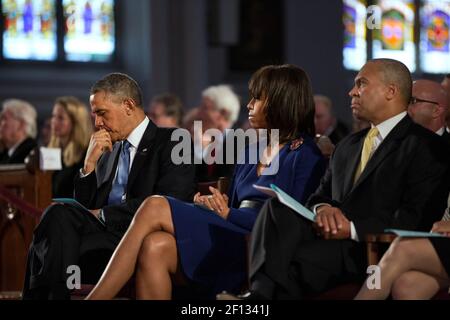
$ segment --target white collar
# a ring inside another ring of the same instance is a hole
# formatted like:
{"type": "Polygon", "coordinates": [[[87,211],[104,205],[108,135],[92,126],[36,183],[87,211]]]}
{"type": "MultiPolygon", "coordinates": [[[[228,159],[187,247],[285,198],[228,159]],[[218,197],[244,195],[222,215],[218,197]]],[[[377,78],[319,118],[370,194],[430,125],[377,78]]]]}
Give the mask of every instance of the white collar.
{"type": "Polygon", "coordinates": [[[445,131],[445,127],[441,127],[440,129],[436,131],[436,135],[437,133],[440,137],[441,136],[443,135],[445,131]]]}
{"type": "Polygon", "coordinates": [[[10,148],[9,148],[7,152],[9,157],[11,157],[15,151],[27,138],[24,139],[20,141],[10,148]]]}
{"type": "Polygon", "coordinates": [[[127,138],[128,141],[133,147],[137,149],[148,125],[149,124],[149,120],[146,116],[143,121],[131,132],[127,138]]]}
{"type": "Polygon", "coordinates": [[[384,121],[376,126],[378,130],[382,140],[384,140],[387,136],[398,123],[407,115],[407,111],[404,111],[384,121]]]}

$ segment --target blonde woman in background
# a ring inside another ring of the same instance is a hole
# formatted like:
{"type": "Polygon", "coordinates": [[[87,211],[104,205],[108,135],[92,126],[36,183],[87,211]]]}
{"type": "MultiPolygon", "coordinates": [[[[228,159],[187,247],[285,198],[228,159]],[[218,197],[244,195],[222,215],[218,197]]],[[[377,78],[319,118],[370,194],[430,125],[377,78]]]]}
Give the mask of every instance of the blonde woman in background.
{"type": "Polygon", "coordinates": [[[53,197],[73,197],[73,193],[74,185],[73,181],[75,176],[79,171],[83,164],[84,157],[89,144],[90,137],[93,131],[92,121],[86,105],[76,98],[71,96],[66,96],[62,97],[58,97],[55,102],[52,113],[51,124],[51,135],[48,147],[55,148],[61,148],[62,156],[62,170],[54,172],[52,183],[52,191],[53,197]]]}

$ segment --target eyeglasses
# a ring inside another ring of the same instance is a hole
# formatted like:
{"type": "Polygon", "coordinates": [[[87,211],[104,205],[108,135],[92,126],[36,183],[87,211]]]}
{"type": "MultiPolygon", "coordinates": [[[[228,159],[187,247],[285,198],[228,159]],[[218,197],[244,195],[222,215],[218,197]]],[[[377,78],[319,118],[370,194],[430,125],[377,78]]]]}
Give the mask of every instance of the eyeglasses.
{"type": "Polygon", "coordinates": [[[410,103],[410,104],[414,105],[412,104],[421,103],[429,103],[437,105],[439,105],[439,103],[434,101],[427,100],[414,97],[412,97],[410,103]]]}

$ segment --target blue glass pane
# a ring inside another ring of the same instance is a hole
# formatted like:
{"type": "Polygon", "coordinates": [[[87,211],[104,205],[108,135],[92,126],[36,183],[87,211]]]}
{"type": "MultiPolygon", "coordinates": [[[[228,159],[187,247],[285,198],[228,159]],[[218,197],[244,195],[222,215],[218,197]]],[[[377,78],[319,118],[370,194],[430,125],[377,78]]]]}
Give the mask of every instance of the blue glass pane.
{"type": "Polygon", "coordinates": [[[64,48],[66,55],[66,59],[70,61],[97,62],[105,62],[110,61],[115,50],[114,17],[114,0],[63,0],[65,23],[64,48]]]}
{"type": "Polygon", "coordinates": [[[450,0],[428,0],[423,2],[420,11],[421,22],[420,45],[421,65],[422,71],[429,73],[450,73],[450,43],[449,39],[450,27],[450,0]]]}
{"type": "Polygon", "coordinates": [[[3,56],[8,59],[16,59],[45,60],[50,61],[55,60],[57,56],[56,33],[56,25],[55,0],[2,0],[2,12],[5,24],[3,36],[3,56]]]}

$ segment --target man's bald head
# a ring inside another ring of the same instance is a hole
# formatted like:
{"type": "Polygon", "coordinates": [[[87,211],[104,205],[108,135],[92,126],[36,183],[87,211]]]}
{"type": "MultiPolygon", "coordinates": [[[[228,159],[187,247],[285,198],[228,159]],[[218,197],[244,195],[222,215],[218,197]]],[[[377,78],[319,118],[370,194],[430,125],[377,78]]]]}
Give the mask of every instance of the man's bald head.
{"type": "Polygon", "coordinates": [[[421,79],[413,82],[413,97],[410,105],[408,109],[408,112],[415,122],[435,132],[445,126],[445,117],[447,109],[447,94],[441,84],[430,80],[421,79]]]}
{"type": "Polygon", "coordinates": [[[392,59],[383,58],[379,59],[374,59],[367,62],[377,64],[382,75],[383,80],[386,85],[393,85],[398,88],[401,99],[405,106],[408,105],[411,99],[412,91],[412,77],[410,72],[406,65],[399,61],[392,59]]]}
{"type": "Polygon", "coordinates": [[[441,106],[448,107],[447,94],[443,87],[440,83],[433,81],[424,79],[420,79],[413,82],[413,97],[418,98],[429,100],[436,102],[441,106]]]}

